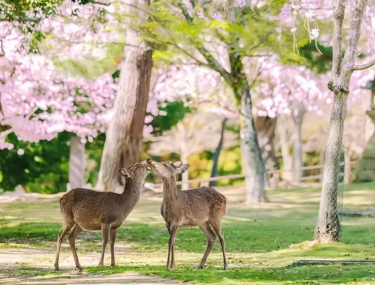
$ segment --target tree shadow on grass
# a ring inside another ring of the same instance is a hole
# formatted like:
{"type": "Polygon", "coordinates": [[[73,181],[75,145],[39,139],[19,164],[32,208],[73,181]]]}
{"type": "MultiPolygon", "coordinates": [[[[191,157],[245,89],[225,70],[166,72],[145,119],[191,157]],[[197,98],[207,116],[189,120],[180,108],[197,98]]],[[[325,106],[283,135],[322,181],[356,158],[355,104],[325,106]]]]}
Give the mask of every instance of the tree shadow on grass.
{"type": "Polygon", "coordinates": [[[290,266],[275,268],[270,267],[266,268],[234,268],[224,271],[218,268],[211,267],[199,270],[181,267],[170,271],[161,266],[118,267],[116,268],[105,268],[91,267],[86,269],[88,272],[96,274],[111,274],[122,273],[127,271],[136,272],[144,274],[153,274],[172,279],[188,282],[210,283],[213,284],[221,283],[226,284],[233,282],[252,282],[252,284],[264,283],[269,284],[285,284],[285,282],[299,284],[306,284],[319,282],[323,284],[332,283],[344,283],[356,281],[371,281],[373,277],[373,266],[296,266],[288,265],[290,266]]]}

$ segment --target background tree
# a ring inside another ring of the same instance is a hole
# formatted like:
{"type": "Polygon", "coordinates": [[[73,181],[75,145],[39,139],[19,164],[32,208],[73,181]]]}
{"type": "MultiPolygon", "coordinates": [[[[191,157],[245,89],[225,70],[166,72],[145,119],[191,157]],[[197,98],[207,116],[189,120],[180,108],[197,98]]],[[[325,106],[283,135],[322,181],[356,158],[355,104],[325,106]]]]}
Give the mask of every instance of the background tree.
{"type": "MultiPolygon", "coordinates": [[[[148,152],[153,155],[157,156],[161,156],[167,153],[178,153],[182,162],[187,163],[190,156],[194,154],[202,152],[204,150],[212,150],[216,148],[218,144],[222,139],[222,122],[220,116],[210,113],[195,113],[194,115],[190,114],[185,115],[184,119],[181,121],[169,131],[164,133],[163,136],[155,137],[151,140],[152,144],[148,152]],[[171,142],[175,142],[172,145],[171,142]]],[[[225,139],[222,143],[224,147],[229,147],[236,143],[236,137],[230,132],[226,132],[225,139]]],[[[189,186],[187,182],[189,177],[188,172],[182,175],[182,189],[188,189],[189,186]]]]}
{"type": "MultiPolygon", "coordinates": [[[[372,28],[371,20],[374,14],[373,5],[368,5],[368,1],[364,0],[343,1],[339,0],[332,3],[327,3],[319,1],[314,1],[307,3],[296,1],[293,5],[287,4],[283,7],[284,11],[276,18],[283,23],[295,25],[295,18],[293,18],[291,12],[308,11],[305,16],[310,23],[308,32],[311,40],[315,40],[319,35],[319,30],[317,27],[317,22],[319,18],[332,17],[334,25],[332,40],[333,53],[332,58],[331,80],[327,86],[333,93],[333,106],[331,117],[330,126],[327,137],[321,201],[315,235],[315,239],[321,242],[331,242],[338,241],[341,229],[338,217],[337,204],[337,200],[339,173],[339,158],[343,148],[342,144],[344,128],[344,121],[347,114],[347,104],[351,77],[354,71],[366,69],[374,65],[375,60],[366,59],[364,63],[358,64],[358,46],[363,22],[365,28],[372,28]],[[343,46],[345,43],[344,36],[344,23],[348,20],[348,40],[345,50],[343,46]],[[332,11],[332,13],[326,13],[327,9],[332,11]]],[[[371,47],[367,52],[371,55],[373,51],[371,47]]],[[[292,32],[295,33],[297,29],[292,28],[292,32]]]]}

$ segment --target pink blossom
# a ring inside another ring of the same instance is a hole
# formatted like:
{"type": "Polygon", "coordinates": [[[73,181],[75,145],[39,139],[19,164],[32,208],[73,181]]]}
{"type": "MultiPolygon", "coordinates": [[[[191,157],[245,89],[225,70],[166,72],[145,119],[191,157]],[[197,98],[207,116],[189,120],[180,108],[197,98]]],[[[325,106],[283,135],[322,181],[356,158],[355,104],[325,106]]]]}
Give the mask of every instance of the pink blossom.
{"type": "Polygon", "coordinates": [[[190,17],[194,17],[195,11],[192,3],[190,1],[187,5],[187,10],[190,17]]]}
{"type": "Polygon", "coordinates": [[[245,6],[246,6],[246,0],[237,0],[237,3],[238,7],[242,7],[241,8],[245,6]]]}
{"type": "Polygon", "coordinates": [[[219,15],[216,11],[212,16],[213,19],[219,22],[223,21],[222,20],[221,15],[220,17],[220,13],[219,15]]]}

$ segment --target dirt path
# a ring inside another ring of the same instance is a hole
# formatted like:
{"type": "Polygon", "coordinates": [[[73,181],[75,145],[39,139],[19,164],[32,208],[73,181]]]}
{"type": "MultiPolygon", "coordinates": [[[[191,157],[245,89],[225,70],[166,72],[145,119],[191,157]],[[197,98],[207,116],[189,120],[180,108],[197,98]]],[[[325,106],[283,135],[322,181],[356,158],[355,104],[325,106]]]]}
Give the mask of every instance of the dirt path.
{"type": "MultiPolygon", "coordinates": [[[[60,256],[60,272],[57,274],[53,273],[54,251],[47,249],[8,249],[6,250],[0,250],[0,284],[92,284],[160,284],[181,284],[176,281],[155,276],[148,276],[130,272],[126,272],[121,274],[108,275],[100,274],[89,274],[84,271],[80,272],[74,269],[73,260],[70,252],[62,252],[60,256]],[[30,276],[34,273],[45,272],[46,276],[30,276]],[[28,276],[22,276],[25,270],[28,276]],[[52,272],[52,274],[47,273],[52,272]]],[[[80,254],[80,263],[84,266],[96,266],[100,258],[100,253],[96,253],[92,252],[87,254],[80,254]]],[[[117,252],[117,256],[123,256],[123,253],[128,252],[130,248],[120,247],[117,252]]],[[[108,255],[106,259],[107,267],[109,263],[108,255]]]]}

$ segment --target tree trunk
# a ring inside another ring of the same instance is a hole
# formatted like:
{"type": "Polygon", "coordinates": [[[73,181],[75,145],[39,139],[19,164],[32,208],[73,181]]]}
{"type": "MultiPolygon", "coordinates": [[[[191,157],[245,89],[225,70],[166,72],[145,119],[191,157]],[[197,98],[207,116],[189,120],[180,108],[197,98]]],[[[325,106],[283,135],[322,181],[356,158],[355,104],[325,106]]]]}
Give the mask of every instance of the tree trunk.
{"type": "Polygon", "coordinates": [[[290,151],[291,149],[290,137],[290,133],[288,131],[288,117],[285,115],[280,115],[278,118],[277,126],[277,130],[279,138],[279,140],[282,156],[283,165],[283,169],[288,171],[282,173],[282,177],[283,179],[288,181],[292,181],[293,177],[293,173],[289,170],[291,170],[293,166],[293,158],[290,151]]]}
{"type": "Polygon", "coordinates": [[[292,116],[295,127],[295,132],[293,142],[293,169],[298,171],[294,171],[293,180],[296,182],[301,182],[302,174],[303,176],[303,172],[304,171],[300,170],[303,166],[303,161],[302,157],[303,153],[303,145],[301,137],[301,130],[303,118],[304,112],[305,114],[305,109],[303,105],[299,101],[295,100],[293,103],[292,112],[292,116]]]}
{"type": "Polygon", "coordinates": [[[241,98],[240,131],[241,148],[243,163],[245,170],[245,179],[246,195],[245,204],[258,204],[266,201],[265,189],[266,179],[266,171],[263,160],[260,146],[259,145],[257,135],[255,128],[254,118],[252,112],[252,105],[249,87],[246,83],[242,87],[237,89],[237,94],[238,98],[241,98]]]}
{"type": "Polygon", "coordinates": [[[315,234],[315,239],[325,243],[338,241],[341,229],[338,214],[337,203],[337,199],[339,176],[339,171],[340,155],[342,148],[342,143],[344,127],[344,122],[347,112],[347,102],[348,92],[338,92],[334,94],[334,99],[329,131],[328,131],[326,147],[324,172],[323,177],[321,198],[317,224],[315,234]]]}
{"type": "MultiPolygon", "coordinates": [[[[134,29],[128,28],[126,35],[126,45],[124,49],[124,61],[121,68],[120,75],[119,86],[113,109],[113,117],[109,125],[106,135],[106,140],[102,156],[98,182],[95,188],[107,191],[115,191],[116,187],[120,184],[120,176],[118,172],[120,165],[123,151],[129,143],[129,135],[131,132],[132,120],[135,108],[138,108],[137,103],[137,97],[144,98],[144,93],[148,95],[152,65],[152,51],[148,48],[144,42],[139,42],[139,35],[134,29]]],[[[125,4],[125,8],[129,10],[129,13],[139,14],[141,10],[131,7],[139,5],[141,1],[133,0],[135,1],[128,1],[130,5],[125,4]]]]}
{"type": "MultiPolygon", "coordinates": [[[[222,125],[220,139],[215,151],[213,159],[213,164],[211,174],[210,178],[211,177],[215,177],[217,176],[217,172],[219,159],[223,144],[224,138],[225,126],[227,119],[228,118],[224,118],[222,122],[222,125]]],[[[210,181],[209,186],[213,186],[213,187],[217,185],[217,181],[210,181]]]]}
{"type": "Polygon", "coordinates": [[[255,127],[258,137],[259,145],[262,151],[262,155],[266,170],[269,171],[273,170],[277,168],[277,160],[275,154],[274,142],[276,125],[277,121],[277,118],[265,117],[257,117],[255,121],[255,127]]]}
{"type": "MultiPolygon", "coordinates": [[[[183,190],[185,190],[189,189],[189,185],[188,181],[189,179],[188,170],[183,173],[182,174],[182,184],[181,189],[183,190]]],[[[181,151],[181,155],[180,157],[182,162],[184,163],[188,163],[188,157],[185,151],[181,151]]]]}
{"type": "Polygon", "coordinates": [[[84,175],[86,163],[85,146],[80,140],[81,139],[75,136],[70,137],[70,146],[69,169],[69,179],[70,189],[78,188],[84,186],[84,175]]]}
{"type": "MultiPolygon", "coordinates": [[[[142,142],[143,142],[143,135],[144,123],[147,109],[147,105],[149,97],[150,91],[152,91],[157,82],[158,74],[153,74],[152,71],[149,85],[140,86],[139,92],[137,93],[136,110],[133,115],[130,129],[129,138],[129,142],[126,146],[121,156],[120,168],[126,168],[131,165],[140,162],[142,142]]],[[[146,60],[148,63],[152,61],[151,55],[153,54],[149,53],[150,58],[146,60]]],[[[125,180],[121,180],[121,184],[124,184],[125,180]]]]}

